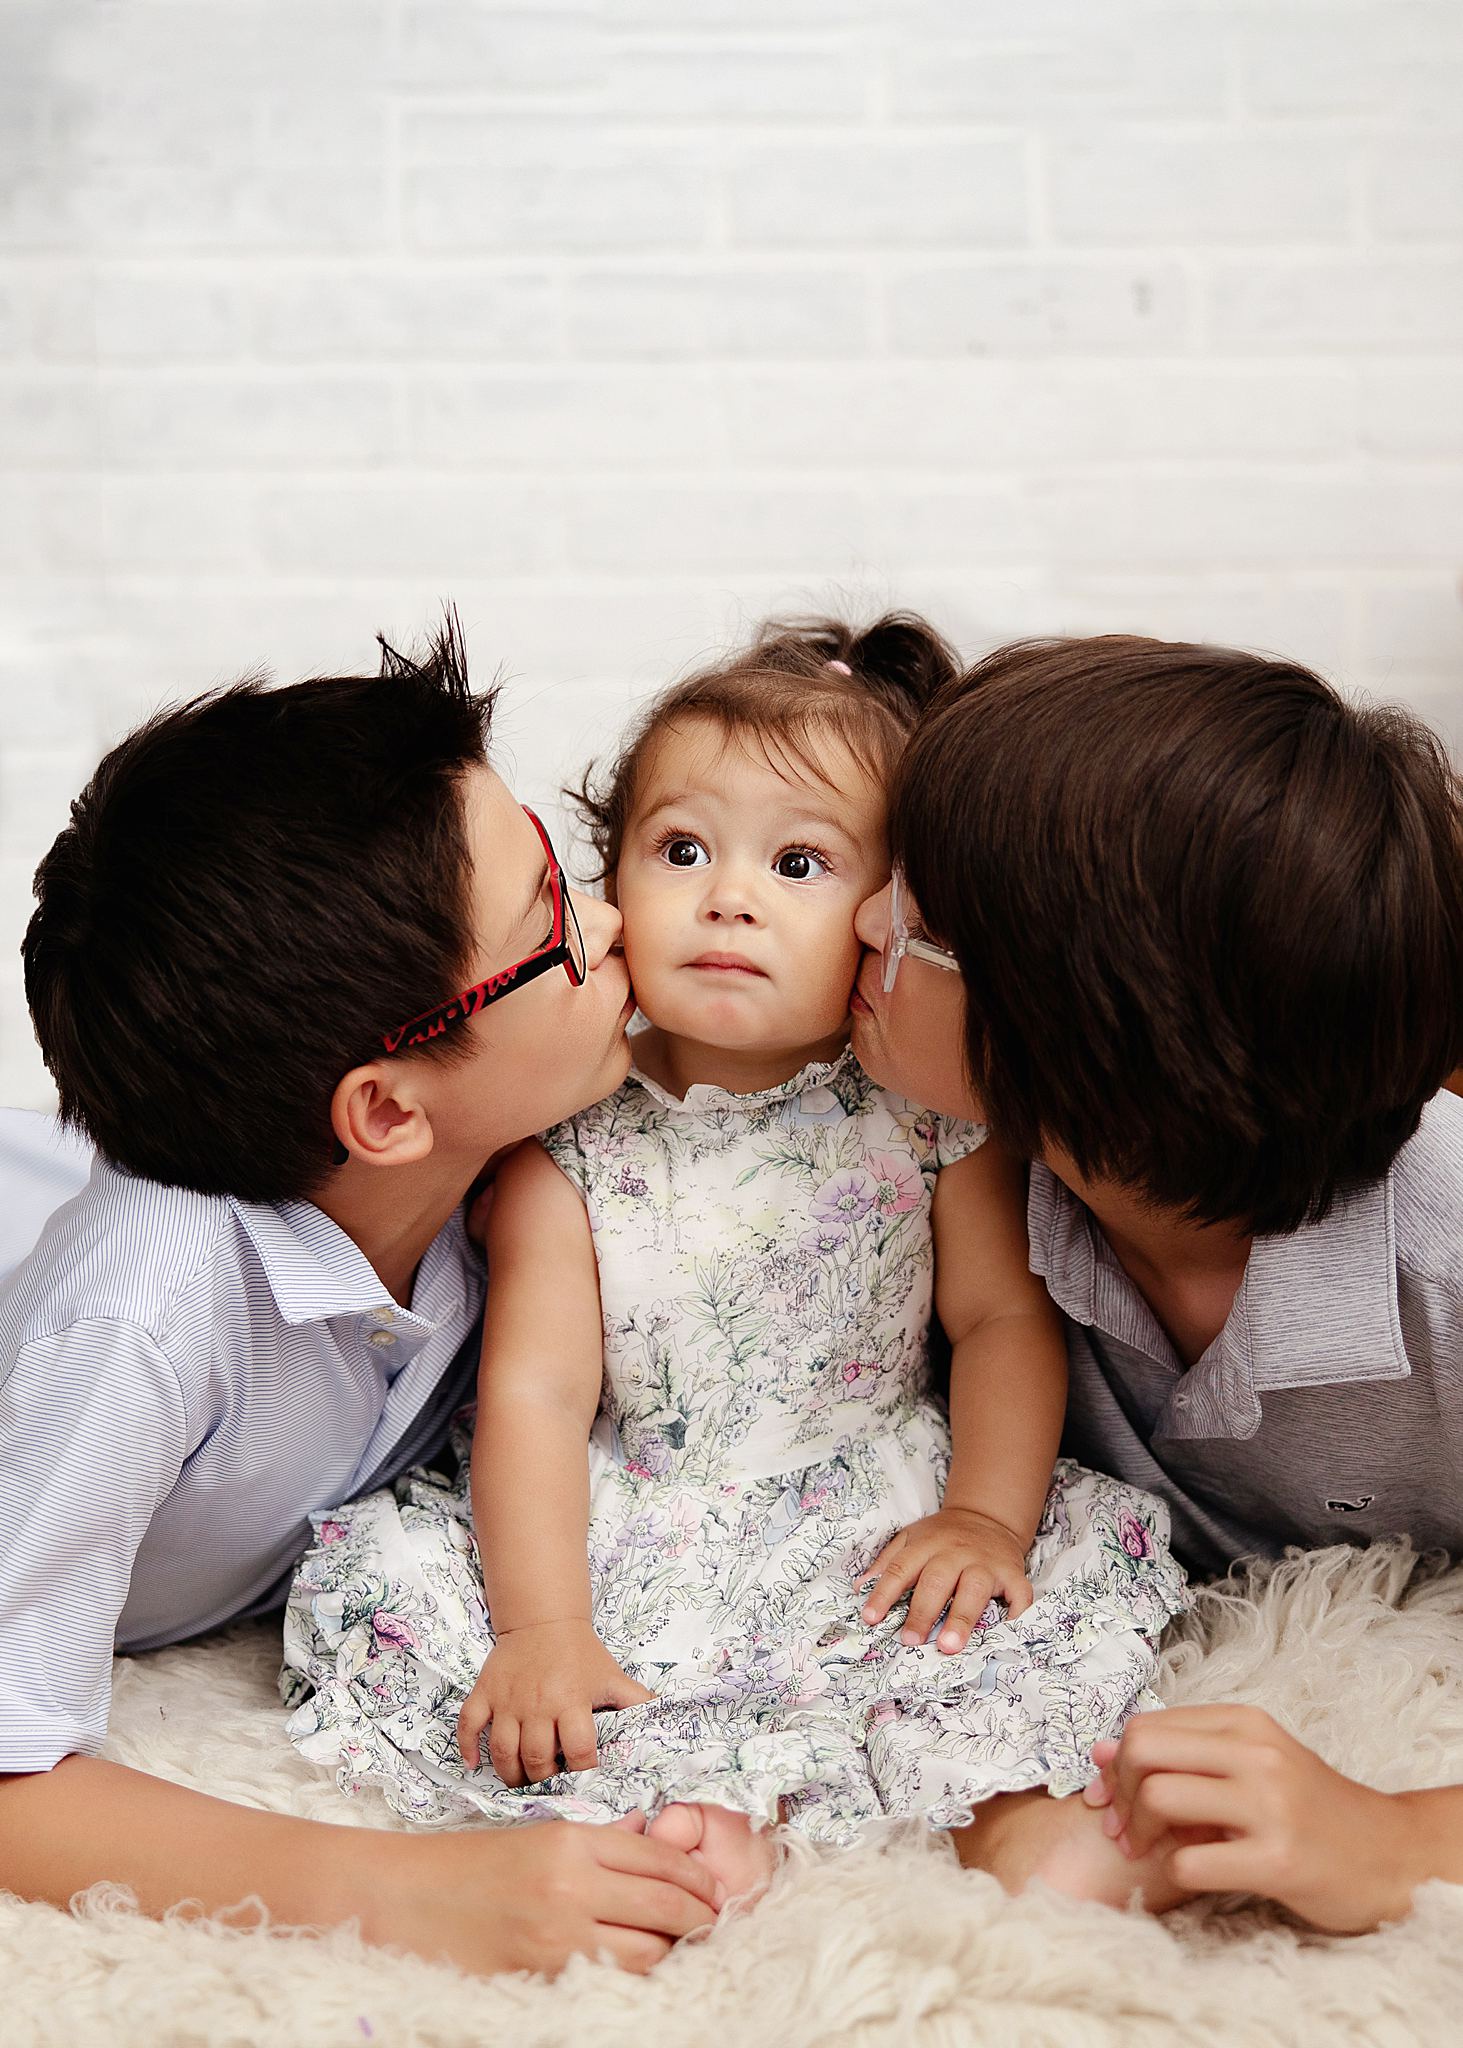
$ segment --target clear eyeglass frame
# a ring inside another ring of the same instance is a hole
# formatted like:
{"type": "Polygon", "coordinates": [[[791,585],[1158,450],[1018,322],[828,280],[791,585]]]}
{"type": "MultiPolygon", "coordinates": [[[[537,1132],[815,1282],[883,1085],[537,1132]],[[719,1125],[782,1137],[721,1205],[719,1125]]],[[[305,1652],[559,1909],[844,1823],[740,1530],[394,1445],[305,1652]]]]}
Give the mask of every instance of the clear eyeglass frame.
{"type": "Polygon", "coordinates": [[[889,923],[882,956],[883,990],[886,995],[893,991],[902,959],[907,955],[947,971],[961,973],[959,963],[949,951],[911,933],[907,921],[907,900],[902,875],[896,867],[891,877],[889,923]]]}

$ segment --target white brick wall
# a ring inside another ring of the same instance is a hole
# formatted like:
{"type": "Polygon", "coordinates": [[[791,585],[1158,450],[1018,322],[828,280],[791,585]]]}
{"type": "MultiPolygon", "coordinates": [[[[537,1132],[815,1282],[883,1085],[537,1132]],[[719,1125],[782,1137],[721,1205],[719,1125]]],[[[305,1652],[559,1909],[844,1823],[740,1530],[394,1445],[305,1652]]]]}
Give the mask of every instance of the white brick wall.
{"type": "Polygon", "coordinates": [[[1133,628],[1280,648],[1353,685],[1408,699],[1463,745],[1463,9],[1451,0],[485,0],[0,0],[0,1101],[48,1099],[21,1002],[17,956],[33,868],[103,746],[157,703],[261,664],[283,676],[370,661],[375,629],[408,638],[455,596],[479,665],[513,674],[501,731],[525,790],[543,798],[616,730],[637,694],[775,605],[925,606],[971,651],[1012,633],[1133,628]]]}

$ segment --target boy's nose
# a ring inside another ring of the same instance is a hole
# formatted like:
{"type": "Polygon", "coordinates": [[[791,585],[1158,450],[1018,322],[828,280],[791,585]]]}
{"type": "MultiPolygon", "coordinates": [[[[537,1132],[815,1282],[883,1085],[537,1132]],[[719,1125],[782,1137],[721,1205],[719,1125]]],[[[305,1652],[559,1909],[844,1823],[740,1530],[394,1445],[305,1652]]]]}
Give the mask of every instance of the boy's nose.
{"type": "Polygon", "coordinates": [[[887,883],[882,889],[866,898],[859,906],[854,919],[855,934],[864,945],[875,951],[881,951],[888,932],[890,917],[890,887],[887,883]]]}
{"type": "Polygon", "coordinates": [[[620,942],[624,919],[616,906],[603,900],[571,891],[573,902],[584,937],[587,967],[592,972],[620,942]]]}

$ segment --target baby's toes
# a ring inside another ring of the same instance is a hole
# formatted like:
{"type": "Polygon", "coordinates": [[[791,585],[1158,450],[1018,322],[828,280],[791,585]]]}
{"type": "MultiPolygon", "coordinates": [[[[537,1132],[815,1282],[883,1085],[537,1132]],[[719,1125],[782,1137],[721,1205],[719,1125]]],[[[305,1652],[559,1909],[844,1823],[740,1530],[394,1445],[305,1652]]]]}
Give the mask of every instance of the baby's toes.
{"type": "Polygon", "coordinates": [[[752,1901],[765,1890],[775,1868],[777,1853],[774,1838],[767,1830],[756,1827],[746,1815],[715,1806],[701,1808],[702,1836],[698,1853],[723,1883],[730,1900],[752,1901]]]}
{"type": "Polygon", "coordinates": [[[651,1835],[685,1851],[693,1851],[701,1847],[705,1826],[703,1808],[690,1804],[673,1804],[668,1806],[651,1822],[647,1831],[651,1835]]]}

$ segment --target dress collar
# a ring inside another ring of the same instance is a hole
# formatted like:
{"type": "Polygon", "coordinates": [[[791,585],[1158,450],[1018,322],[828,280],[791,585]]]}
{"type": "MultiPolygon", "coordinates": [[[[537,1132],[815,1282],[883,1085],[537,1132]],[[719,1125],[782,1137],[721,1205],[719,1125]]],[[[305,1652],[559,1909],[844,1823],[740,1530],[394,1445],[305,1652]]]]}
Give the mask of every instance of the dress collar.
{"type": "Polygon", "coordinates": [[[709,1083],[694,1083],[680,1100],[633,1065],[628,1076],[656,1102],[670,1111],[701,1115],[712,1109],[746,1113],[792,1099],[815,1089],[831,1087],[836,1081],[861,1074],[851,1048],[845,1048],[833,1061],[812,1061],[784,1082],[756,1093],[740,1093],[709,1083]]]}

